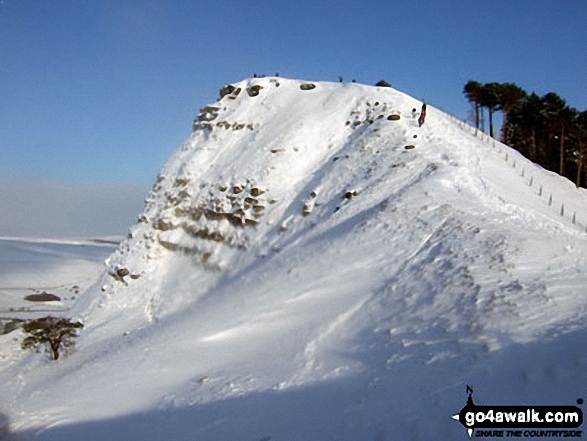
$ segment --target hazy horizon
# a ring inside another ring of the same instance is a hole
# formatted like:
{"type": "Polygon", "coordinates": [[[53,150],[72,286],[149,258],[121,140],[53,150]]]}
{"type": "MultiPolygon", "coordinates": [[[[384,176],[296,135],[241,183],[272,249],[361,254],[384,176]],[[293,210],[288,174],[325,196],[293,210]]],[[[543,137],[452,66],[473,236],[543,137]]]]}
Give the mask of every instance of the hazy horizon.
{"type": "Polygon", "coordinates": [[[0,237],[69,238],[105,236],[125,236],[130,226],[134,224],[142,208],[144,199],[151,185],[138,183],[68,183],[52,181],[33,181],[0,178],[0,237]]]}

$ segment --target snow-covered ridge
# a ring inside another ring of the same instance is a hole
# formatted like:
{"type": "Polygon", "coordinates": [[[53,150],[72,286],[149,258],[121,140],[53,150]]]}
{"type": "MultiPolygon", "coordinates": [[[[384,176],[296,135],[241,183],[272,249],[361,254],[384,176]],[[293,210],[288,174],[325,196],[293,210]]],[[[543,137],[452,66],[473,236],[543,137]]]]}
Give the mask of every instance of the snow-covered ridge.
{"type": "Polygon", "coordinates": [[[584,342],[585,300],[580,294],[587,281],[586,194],[527,161],[507,147],[475,136],[470,127],[429,106],[425,124],[420,128],[417,121],[422,103],[391,88],[259,77],[224,87],[220,101],[204,106],[194,122],[194,132],[165,164],[130,235],[109,259],[101,279],[79,299],[73,311],[86,324],[74,355],[47,370],[41,357],[15,357],[0,375],[8,379],[18,368],[26,371],[8,391],[12,403],[1,411],[12,415],[14,431],[27,432],[46,427],[37,439],[73,439],[91,429],[102,436],[126,429],[124,439],[160,439],[158,429],[169,439],[434,439],[460,436],[462,428],[447,417],[462,407],[464,382],[473,382],[487,394],[501,392],[516,405],[512,390],[535,400],[576,398],[585,379],[586,359],[566,336],[584,342]],[[568,349],[559,360],[573,360],[573,366],[548,364],[540,348],[559,348],[562,343],[568,349]],[[564,217],[548,198],[547,189],[568,207],[564,217]],[[527,367],[517,355],[521,350],[535,364],[527,367]],[[141,429],[128,434],[128,422],[138,421],[141,429]],[[506,374],[521,380],[498,382],[506,374]]]}

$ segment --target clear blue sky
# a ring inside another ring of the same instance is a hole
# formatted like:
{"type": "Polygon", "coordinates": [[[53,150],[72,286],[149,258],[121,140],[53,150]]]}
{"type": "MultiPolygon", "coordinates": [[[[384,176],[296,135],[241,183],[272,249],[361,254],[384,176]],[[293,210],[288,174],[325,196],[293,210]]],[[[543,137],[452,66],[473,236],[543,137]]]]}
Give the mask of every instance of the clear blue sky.
{"type": "Polygon", "coordinates": [[[402,91],[464,118],[470,109],[461,92],[466,80],[514,82],[530,92],[555,92],[581,111],[587,109],[587,52],[587,2],[583,0],[376,0],[252,0],[1,0],[0,5],[0,177],[30,180],[53,180],[69,182],[152,182],[170,153],[188,136],[197,109],[217,99],[219,89],[225,84],[263,73],[295,78],[338,81],[338,75],[371,85],[383,78],[402,91]]]}

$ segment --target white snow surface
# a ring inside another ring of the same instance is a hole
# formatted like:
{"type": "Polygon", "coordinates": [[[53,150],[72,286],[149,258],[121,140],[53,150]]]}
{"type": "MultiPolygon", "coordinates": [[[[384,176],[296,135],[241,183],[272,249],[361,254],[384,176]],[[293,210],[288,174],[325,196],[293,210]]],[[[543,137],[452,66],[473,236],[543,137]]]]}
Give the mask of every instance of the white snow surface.
{"type": "MultiPolygon", "coordinates": [[[[78,295],[94,284],[96,279],[104,271],[104,261],[116,248],[121,239],[112,236],[95,239],[62,239],[12,238],[0,237],[0,341],[6,325],[13,324],[15,320],[31,320],[49,315],[60,316],[67,316],[78,295]],[[43,294],[58,296],[54,301],[32,301],[28,296],[43,294]]],[[[5,348],[0,344],[0,370],[11,357],[6,355],[15,348],[5,348]]],[[[0,416],[0,435],[2,425],[0,416]]]]}
{"type": "Polygon", "coordinates": [[[517,405],[572,405],[587,392],[586,314],[587,256],[587,193],[525,159],[521,155],[429,105],[425,125],[417,126],[421,102],[393,89],[341,83],[313,82],[315,89],[301,90],[304,81],[261,77],[232,85],[240,90],[203,109],[195,131],[169,159],[147,199],[141,219],[108,262],[97,282],[77,299],[69,316],[85,323],[73,353],[53,363],[46,354],[21,351],[22,331],[0,336],[0,409],[8,439],[67,440],[419,440],[466,439],[466,430],[449,416],[459,412],[466,402],[465,384],[473,384],[476,404],[517,405]],[[256,97],[246,93],[255,85],[262,87],[256,97]],[[129,275],[115,277],[124,268],[129,275]]]}

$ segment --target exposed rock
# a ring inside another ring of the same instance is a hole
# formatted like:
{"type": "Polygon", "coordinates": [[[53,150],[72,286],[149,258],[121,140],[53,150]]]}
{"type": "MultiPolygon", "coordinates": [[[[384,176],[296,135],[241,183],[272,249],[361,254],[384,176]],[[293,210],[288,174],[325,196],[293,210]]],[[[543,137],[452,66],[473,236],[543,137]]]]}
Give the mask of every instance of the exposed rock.
{"type": "MultiPolygon", "coordinates": [[[[262,196],[267,190],[253,184],[248,178],[245,182],[196,183],[191,181],[186,187],[175,186],[166,192],[167,205],[153,222],[155,229],[159,230],[155,239],[163,248],[178,253],[183,253],[192,257],[194,263],[202,264],[205,269],[222,270],[222,263],[216,255],[219,245],[235,249],[245,249],[249,237],[242,230],[257,225],[264,214],[266,206],[269,202],[262,196]]],[[[116,275],[110,274],[126,284],[127,282],[116,275]]]]}
{"type": "Polygon", "coordinates": [[[7,334],[17,329],[22,328],[22,327],[26,321],[22,319],[16,319],[12,319],[3,325],[2,332],[2,334],[7,334]]]}
{"type": "Polygon", "coordinates": [[[170,221],[163,219],[160,218],[154,223],[153,228],[154,228],[161,231],[167,231],[175,229],[179,227],[179,225],[170,221]]]}
{"type": "Polygon", "coordinates": [[[233,93],[228,96],[228,99],[235,100],[240,93],[242,89],[240,88],[236,88],[233,93]]]}
{"type": "Polygon", "coordinates": [[[29,295],[23,298],[25,300],[33,302],[40,302],[57,301],[61,301],[60,297],[56,295],[43,292],[44,293],[36,294],[29,295]]]}
{"type": "Polygon", "coordinates": [[[200,113],[197,118],[197,121],[202,122],[208,122],[212,121],[218,117],[218,113],[220,110],[219,108],[210,106],[208,106],[201,109],[200,108],[200,113]]]}
{"type": "Polygon", "coordinates": [[[226,95],[230,99],[236,99],[236,98],[239,94],[241,92],[241,88],[236,88],[235,86],[231,85],[227,85],[220,90],[220,99],[223,99],[226,95]]]}
{"type": "Polygon", "coordinates": [[[387,119],[391,121],[396,121],[401,119],[401,116],[398,114],[392,114],[387,117],[387,119]]]}
{"type": "Polygon", "coordinates": [[[258,96],[263,87],[259,85],[255,85],[253,86],[252,86],[247,89],[247,92],[250,97],[254,97],[258,96]]]}
{"type": "Polygon", "coordinates": [[[118,277],[122,278],[130,274],[130,273],[127,268],[121,268],[117,270],[116,273],[118,276],[118,277]]]}
{"type": "Polygon", "coordinates": [[[376,85],[378,87],[392,87],[389,83],[384,80],[380,80],[376,85]]]}
{"type": "Polygon", "coordinates": [[[112,277],[117,281],[121,282],[127,285],[127,283],[125,279],[124,281],[124,277],[128,276],[131,273],[125,268],[119,268],[115,271],[110,271],[108,274],[112,277]]]}
{"type": "Polygon", "coordinates": [[[304,204],[302,208],[302,213],[304,216],[308,216],[313,211],[316,201],[317,193],[314,191],[312,191],[309,196],[309,198],[304,204]]]}
{"type": "Polygon", "coordinates": [[[224,238],[223,234],[217,231],[212,231],[208,229],[202,229],[196,232],[197,236],[203,239],[207,240],[211,240],[217,242],[224,242],[225,236],[224,238]]]}
{"type": "Polygon", "coordinates": [[[165,248],[170,251],[177,251],[178,249],[178,244],[163,240],[164,239],[159,238],[158,240],[160,244],[161,245],[165,248]]]}
{"type": "Polygon", "coordinates": [[[213,125],[209,123],[194,123],[193,130],[196,131],[200,130],[211,131],[214,129],[213,125]]]}
{"type": "Polygon", "coordinates": [[[221,89],[220,92],[220,97],[221,99],[230,94],[233,93],[236,88],[234,86],[230,85],[227,85],[221,89]]]}
{"type": "Polygon", "coordinates": [[[265,191],[260,189],[256,187],[253,187],[250,192],[250,193],[253,197],[257,197],[265,193],[265,191]]]}
{"type": "Polygon", "coordinates": [[[312,83],[305,83],[300,85],[300,89],[305,91],[307,90],[311,90],[316,88],[316,85],[312,83]]]}

